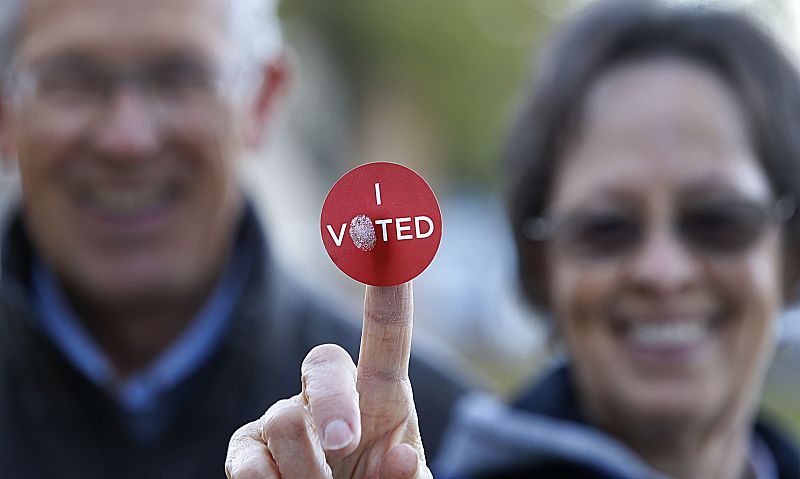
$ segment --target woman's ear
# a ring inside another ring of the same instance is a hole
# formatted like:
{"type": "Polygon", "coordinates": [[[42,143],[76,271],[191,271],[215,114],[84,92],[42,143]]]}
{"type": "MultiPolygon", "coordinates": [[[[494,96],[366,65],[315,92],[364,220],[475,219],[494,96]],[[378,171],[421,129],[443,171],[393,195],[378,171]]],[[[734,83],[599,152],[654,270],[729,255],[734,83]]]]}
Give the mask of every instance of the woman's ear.
{"type": "Polygon", "coordinates": [[[798,265],[792,265],[791,267],[787,264],[784,269],[786,276],[784,280],[783,296],[784,300],[784,307],[788,307],[797,304],[800,300],[800,278],[798,278],[798,265]]]}
{"type": "Polygon", "coordinates": [[[784,253],[783,260],[783,296],[785,308],[800,301],[800,224],[800,220],[792,218],[786,227],[791,229],[784,236],[784,240],[783,249],[784,253]]]}
{"type": "Polygon", "coordinates": [[[545,312],[549,311],[550,295],[549,287],[550,273],[550,265],[547,259],[545,243],[538,241],[532,241],[523,239],[519,245],[520,255],[519,264],[521,277],[524,290],[528,298],[537,309],[545,312]]]}

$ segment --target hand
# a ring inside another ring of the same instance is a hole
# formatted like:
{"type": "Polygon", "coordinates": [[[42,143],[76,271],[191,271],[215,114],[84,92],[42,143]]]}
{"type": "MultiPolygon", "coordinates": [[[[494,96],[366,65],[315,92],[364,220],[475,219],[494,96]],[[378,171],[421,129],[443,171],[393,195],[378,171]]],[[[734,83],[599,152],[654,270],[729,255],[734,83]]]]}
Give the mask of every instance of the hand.
{"type": "Polygon", "coordinates": [[[258,420],[241,427],[231,438],[226,461],[226,473],[229,479],[379,478],[384,479],[414,479],[433,478],[426,465],[408,373],[413,317],[412,286],[410,282],[394,287],[377,287],[367,286],[359,361],[357,368],[347,352],[339,346],[329,344],[315,347],[306,357],[302,365],[302,392],[292,398],[278,401],[258,420]]]}

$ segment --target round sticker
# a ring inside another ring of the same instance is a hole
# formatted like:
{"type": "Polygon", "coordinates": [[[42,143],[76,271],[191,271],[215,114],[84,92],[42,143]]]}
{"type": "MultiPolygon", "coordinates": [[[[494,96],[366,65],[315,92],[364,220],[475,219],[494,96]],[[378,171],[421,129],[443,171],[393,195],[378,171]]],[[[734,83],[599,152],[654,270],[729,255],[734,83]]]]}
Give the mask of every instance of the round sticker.
{"type": "Polygon", "coordinates": [[[374,286],[391,286],[410,281],[424,271],[434,258],[440,243],[442,231],[441,213],[435,196],[428,184],[414,171],[402,165],[386,162],[377,162],[360,166],[350,171],[337,181],[328,194],[323,205],[320,224],[323,243],[330,257],[340,270],[357,281],[374,286]]]}

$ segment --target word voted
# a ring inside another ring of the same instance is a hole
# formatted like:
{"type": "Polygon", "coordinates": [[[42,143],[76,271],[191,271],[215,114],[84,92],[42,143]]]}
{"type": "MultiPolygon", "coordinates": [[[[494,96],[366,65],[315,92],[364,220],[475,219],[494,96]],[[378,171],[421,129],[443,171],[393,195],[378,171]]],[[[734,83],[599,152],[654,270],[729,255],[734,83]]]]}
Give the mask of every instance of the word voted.
{"type": "MultiPolygon", "coordinates": [[[[389,230],[391,225],[394,225],[395,236],[398,241],[429,238],[434,232],[434,222],[429,216],[419,215],[421,216],[391,218],[381,219],[370,221],[381,227],[382,237],[383,242],[389,242],[389,230]]],[[[337,248],[341,246],[348,223],[344,222],[340,227],[338,236],[330,224],[326,225],[328,231],[337,248]]],[[[376,203],[379,207],[382,203],[379,183],[375,183],[375,195],[376,203]]],[[[371,233],[374,236],[374,229],[371,233]]]]}

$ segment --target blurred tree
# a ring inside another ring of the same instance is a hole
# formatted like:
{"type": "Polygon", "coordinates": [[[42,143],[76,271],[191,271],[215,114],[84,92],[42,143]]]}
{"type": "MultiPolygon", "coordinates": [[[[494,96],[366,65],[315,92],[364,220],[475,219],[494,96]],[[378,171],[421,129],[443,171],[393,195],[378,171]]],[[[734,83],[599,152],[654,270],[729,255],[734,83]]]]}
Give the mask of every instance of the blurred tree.
{"type": "Polygon", "coordinates": [[[554,10],[552,4],[565,5],[567,1],[554,2],[522,0],[384,0],[339,0],[335,2],[321,2],[317,0],[289,0],[282,3],[282,14],[286,20],[303,22],[322,34],[343,69],[356,101],[363,100],[363,95],[380,88],[400,88],[413,94],[418,105],[431,120],[430,125],[441,144],[445,173],[456,182],[489,186],[498,177],[497,154],[510,113],[509,108],[528,69],[528,52],[535,48],[550,20],[546,12],[554,10]]]}

